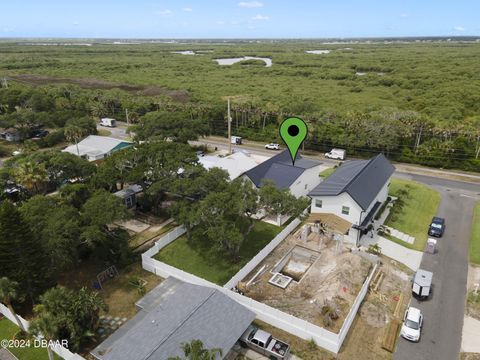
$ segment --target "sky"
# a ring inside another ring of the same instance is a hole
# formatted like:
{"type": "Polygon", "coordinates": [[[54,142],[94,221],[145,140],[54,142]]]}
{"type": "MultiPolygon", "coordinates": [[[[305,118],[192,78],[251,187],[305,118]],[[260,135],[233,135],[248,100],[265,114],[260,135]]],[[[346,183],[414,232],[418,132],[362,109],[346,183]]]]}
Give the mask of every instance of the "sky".
{"type": "Polygon", "coordinates": [[[166,0],[78,0],[74,1],[62,0],[0,0],[0,8],[3,15],[0,19],[0,37],[105,38],[315,38],[427,36],[451,36],[480,35],[480,1],[476,0],[321,0],[166,0]]]}

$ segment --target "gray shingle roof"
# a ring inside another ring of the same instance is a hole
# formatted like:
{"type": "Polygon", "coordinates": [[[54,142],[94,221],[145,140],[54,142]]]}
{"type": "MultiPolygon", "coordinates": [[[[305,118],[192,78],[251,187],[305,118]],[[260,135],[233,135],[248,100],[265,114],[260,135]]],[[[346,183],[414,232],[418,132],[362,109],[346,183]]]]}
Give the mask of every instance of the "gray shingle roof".
{"type": "Polygon", "coordinates": [[[143,189],[140,185],[134,184],[131,185],[121,190],[114,193],[112,194],[118,197],[123,199],[134,194],[135,194],[139,193],[143,191],[143,189]]]}
{"type": "Polygon", "coordinates": [[[97,358],[103,360],[164,360],[171,357],[184,355],[180,348],[182,343],[197,339],[201,340],[206,348],[222,348],[224,357],[254,319],[255,314],[216,289],[190,284],[174,278],[169,277],[137,304],[142,310],[95,349],[91,353],[97,358]]]}
{"type": "Polygon", "coordinates": [[[244,173],[258,188],[262,186],[262,180],[272,180],[279,189],[288,189],[305,170],[321,164],[320,161],[302,158],[300,154],[297,154],[294,167],[292,164],[291,157],[287,149],[276,155],[244,173]]]}
{"type": "Polygon", "coordinates": [[[368,160],[360,160],[350,161],[343,164],[331,175],[324,181],[322,182],[309,193],[309,196],[335,196],[340,194],[346,192],[366,211],[379,192],[391,176],[395,170],[392,164],[387,160],[382,153],[368,160]]]}

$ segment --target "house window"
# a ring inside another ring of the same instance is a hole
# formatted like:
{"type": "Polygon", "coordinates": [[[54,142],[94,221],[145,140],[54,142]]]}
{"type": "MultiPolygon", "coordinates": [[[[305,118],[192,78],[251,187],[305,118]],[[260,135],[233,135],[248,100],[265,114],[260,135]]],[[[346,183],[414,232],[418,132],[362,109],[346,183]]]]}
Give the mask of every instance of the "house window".
{"type": "Polygon", "coordinates": [[[349,215],[349,210],[351,209],[347,206],[342,206],[342,214],[347,215],[349,215]]]}
{"type": "Polygon", "coordinates": [[[318,199],[316,199],[315,202],[315,206],[319,208],[322,208],[322,200],[318,199]]]}

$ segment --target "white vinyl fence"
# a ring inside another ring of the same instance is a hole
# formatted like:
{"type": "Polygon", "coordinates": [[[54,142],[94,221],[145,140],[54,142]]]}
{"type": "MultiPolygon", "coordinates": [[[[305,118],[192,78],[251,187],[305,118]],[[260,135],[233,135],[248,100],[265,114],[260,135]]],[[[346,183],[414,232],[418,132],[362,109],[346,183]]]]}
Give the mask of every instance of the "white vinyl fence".
{"type": "Polygon", "coordinates": [[[366,296],[369,284],[375,272],[378,265],[376,264],[364,283],[340,330],[337,334],[281,311],[230,290],[252,270],[290,233],[301,223],[296,219],[280,233],[223,287],[215,284],[152,258],[157,253],[163,248],[185,232],[183,227],[176,228],[156,242],[155,246],[142,255],[142,262],[143,268],[164,278],[171,276],[193,284],[215,288],[249,309],[255,313],[258,319],[306,340],[314,339],[317,345],[334,353],[338,353],[360,306],[366,296]]]}
{"type": "Polygon", "coordinates": [[[223,286],[229,290],[233,288],[242,280],[257,266],[288,236],[301,222],[298,218],[295,219],[288,225],[268,244],[253,258],[241,269],[223,286]]]}
{"type": "MultiPolygon", "coordinates": [[[[66,360],[86,360],[81,356],[71,352],[67,349],[58,344],[51,348],[55,353],[61,357],[66,360]]],[[[0,303],[0,313],[2,314],[9,320],[18,326],[18,322],[14,315],[6,306],[0,303]]],[[[17,318],[21,321],[24,326],[24,328],[28,330],[29,326],[29,322],[21,317],[20,315],[17,315],[17,318]]]]}
{"type": "Polygon", "coordinates": [[[356,298],[353,305],[351,307],[349,313],[345,319],[341,329],[338,334],[338,348],[337,352],[339,351],[342,344],[351,326],[360,306],[364,299],[367,294],[370,283],[375,273],[378,266],[378,262],[373,268],[369,275],[365,281],[356,298]]]}

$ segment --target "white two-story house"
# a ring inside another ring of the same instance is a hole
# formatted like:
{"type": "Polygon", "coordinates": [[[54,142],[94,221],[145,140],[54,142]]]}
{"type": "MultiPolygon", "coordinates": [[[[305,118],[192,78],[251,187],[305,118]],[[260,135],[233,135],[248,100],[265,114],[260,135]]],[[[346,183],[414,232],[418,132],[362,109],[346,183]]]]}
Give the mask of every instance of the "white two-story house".
{"type": "Polygon", "coordinates": [[[245,172],[242,176],[252,182],[255,187],[260,188],[265,181],[270,181],[274,183],[277,188],[281,190],[288,189],[291,194],[298,198],[306,195],[319,184],[321,180],[319,174],[322,168],[320,161],[304,158],[299,154],[296,155],[295,163],[293,165],[289,152],[285,150],[245,172]]]}
{"type": "Polygon", "coordinates": [[[317,186],[308,194],[312,201],[311,214],[332,214],[349,222],[351,226],[345,235],[344,239],[358,246],[361,236],[368,232],[368,228],[381,205],[388,198],[390,179],[395,170],[392,164],[387,160],[382,153],[368,160],[357,160],[344,163],[324,181],[317,186]]]}

